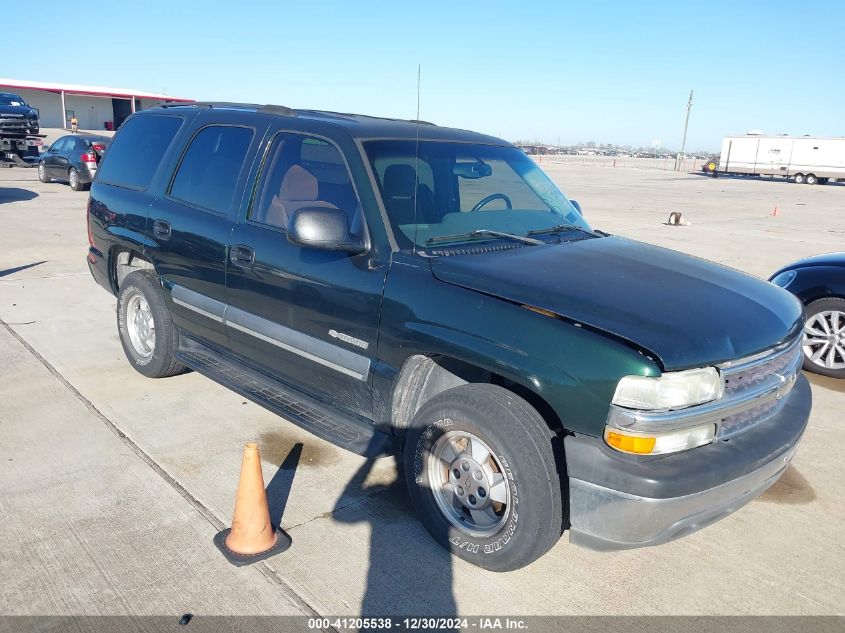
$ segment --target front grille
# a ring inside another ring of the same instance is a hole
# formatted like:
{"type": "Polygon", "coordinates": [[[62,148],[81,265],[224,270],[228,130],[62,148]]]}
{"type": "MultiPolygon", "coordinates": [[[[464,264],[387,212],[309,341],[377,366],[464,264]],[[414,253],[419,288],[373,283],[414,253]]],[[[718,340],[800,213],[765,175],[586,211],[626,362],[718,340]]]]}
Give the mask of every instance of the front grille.
{"type": "MultiPolygon", "coordinates": [[[[774,377],[779,377],[786,381],[793,381],[803,359],[799,337],[767,355],[759,355],[750,359],[737,361],[721,369],[725,379],[725,397],[742,398],[743,392],[749,391],[774,377]]],[[[782,398],[764,403],[742,412],[721,418],[719,436],[723,438],[738,434],[759,423],[778,412],[783,404],[782,398]]]]}
{"type": "Polygon", "coordinates": [[[802,358],[802,351],[799,339],[788,344],[785,349],[776,352],[769,358],[765,357],[749,363],[738,362],[734,367],[724,369],[726,395],[747,389],[760,383],[772,374],[787,375],[796,369],[802,358]]]}

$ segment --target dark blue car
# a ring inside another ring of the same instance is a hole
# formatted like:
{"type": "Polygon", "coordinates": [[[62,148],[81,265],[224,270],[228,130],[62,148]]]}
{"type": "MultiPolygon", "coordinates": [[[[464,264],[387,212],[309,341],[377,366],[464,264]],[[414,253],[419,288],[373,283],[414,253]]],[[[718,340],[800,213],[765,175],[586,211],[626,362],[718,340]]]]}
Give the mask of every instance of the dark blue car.
{"type": "Polygon", "coordinates": [[[771,282],[786,289],[796,295],[806,307],[806,321],[803,337],[804,369],[823,375],[845,379],[845,251],[811,257],[791,264],[779,270],[770,278],[771,282]]]}

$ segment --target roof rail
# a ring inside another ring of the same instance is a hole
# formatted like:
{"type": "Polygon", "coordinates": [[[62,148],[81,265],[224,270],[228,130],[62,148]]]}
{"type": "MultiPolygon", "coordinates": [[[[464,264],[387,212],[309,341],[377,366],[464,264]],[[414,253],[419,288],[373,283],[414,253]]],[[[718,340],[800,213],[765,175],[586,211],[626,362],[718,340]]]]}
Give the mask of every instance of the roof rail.
{"type": "Polygon", "coordinates": [[[380,116],[361,114],[325,110],[302,110],[299,112],[317,115],[327,115],[343,117],[372,119],[375,120],[426,125],[437,127],[437,124],[429,121],[412,119],[406,119],[380,116]]]}
{"type": "Polygon", "coordinates": [[[209,108],[207,109],[220,108],[247,109],[265,113],[276,114],[287,116],[296,116],[296,111],[286,106],[270,104],[255,104],[231,102],[199,102],[167,103],[161,104],[159,107],[165,108],[184,107],[209,108]]]}

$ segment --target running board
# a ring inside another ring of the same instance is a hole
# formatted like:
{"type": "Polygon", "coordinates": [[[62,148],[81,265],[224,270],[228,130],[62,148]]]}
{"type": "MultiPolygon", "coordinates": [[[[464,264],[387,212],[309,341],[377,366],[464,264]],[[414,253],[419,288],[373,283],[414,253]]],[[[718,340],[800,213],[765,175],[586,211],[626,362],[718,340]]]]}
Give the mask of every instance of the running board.
{"type": "Polygon", "coordinates": [[[180,333],[180,345],[175,355],[176,359],[199,373],[232,390],[315,435],[342,448],[367,457],[377,457],[394,454],[393,437],[376,429],[369,421],[356,416],[340,414],[312,398],[262,373],[244,365],[228,355],[217,351],[200,342],[180,333]]]}

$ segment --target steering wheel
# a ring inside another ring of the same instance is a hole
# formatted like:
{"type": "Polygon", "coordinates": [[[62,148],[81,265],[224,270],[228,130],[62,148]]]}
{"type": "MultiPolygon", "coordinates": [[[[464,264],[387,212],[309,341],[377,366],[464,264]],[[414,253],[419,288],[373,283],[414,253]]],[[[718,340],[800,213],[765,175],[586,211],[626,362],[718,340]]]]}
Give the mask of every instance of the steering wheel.
{"type": "Polygon", "coordinates": [[[495,193],[482,198],[469,212],[476,212],[491,202],[497,200],[504,200],[507,210],[512,210],[512,203],[509,197],[502,193],[495,193]]]}

